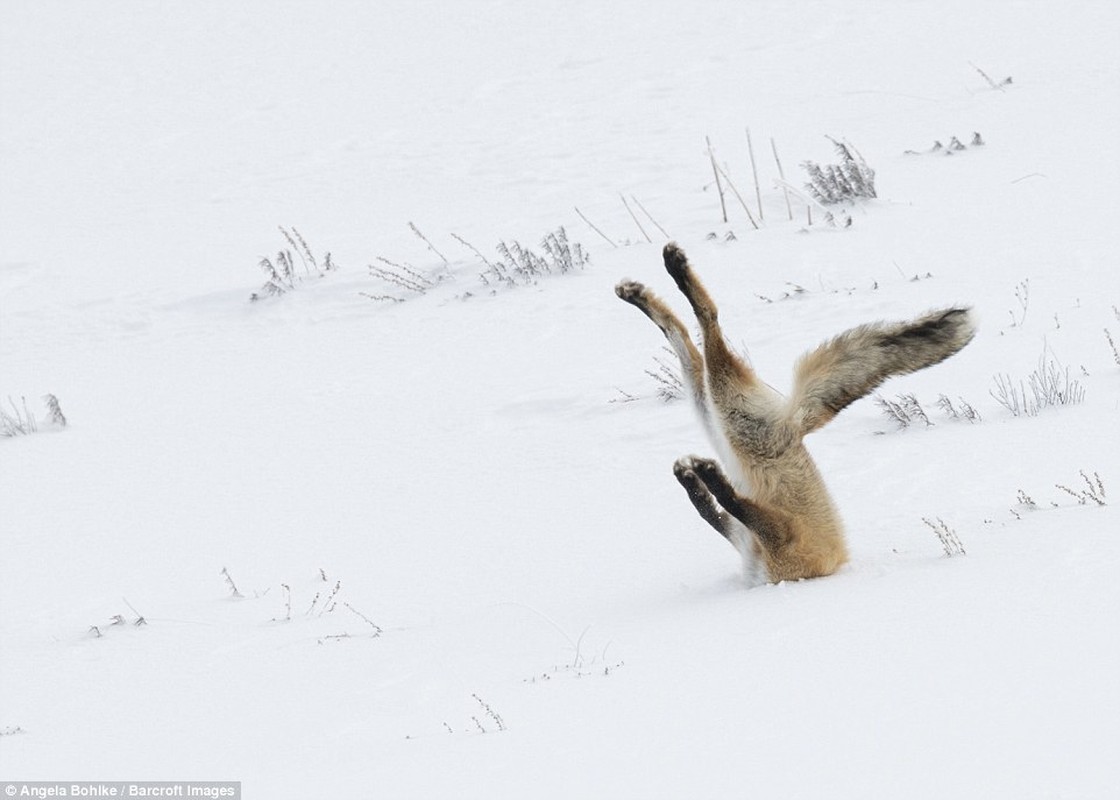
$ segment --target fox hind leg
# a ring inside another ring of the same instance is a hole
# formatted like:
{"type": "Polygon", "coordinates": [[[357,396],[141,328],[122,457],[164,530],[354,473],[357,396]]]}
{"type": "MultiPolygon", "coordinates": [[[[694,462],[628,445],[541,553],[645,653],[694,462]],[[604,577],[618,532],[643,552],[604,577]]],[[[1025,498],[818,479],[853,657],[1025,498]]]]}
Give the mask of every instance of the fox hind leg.
{"type": "Polygon", "coordinates": [[[689,302],[694,312],[703,326],[706,319],[716,320],[718,312],[714,303],[704,287],[696,278],[684,252],[676,243],[670,242],[663,248],[663,259],[666,270],[679,289],[689,302]]]}
{"type": "Polygon", "coordinates": [[[732,535],[733,522],[727,512],[721,509],[707,487],[691,467],[688,459],[680,459],[674,465],[673,471],[676,478],[686,492],[694,507],[703,519],[714,529],[733,544],[732,535]]]}
{"type": "Polygon", "coordinates": [[[759,503],[740,494],[731,484],[715,460],[687,456],[676,463],[681,469],[693,473],[704,485],[718,504],[729,514],[753,532],[764,547],[773,552],[778,551],[792,539],[792,517],[788,513],[759,503]]]}
{"type": "Polygon", "coordinates": [[[769,576],[761,550],[760,539],[740,520],[721,508],[708,486],[695,471],[695,466],[704,461],[693,458],[681,458],[674,464],[674,474],[685,489],[691,502],[698,513],[738,551],[743,563],[744,576],[750,586],[769,582],[769,576]]]}
{"type": "Polygon", "coordinates": [[[789,426],[782,424],[783,399],[761,380],[749,365],[729,348],[719,325],[717,307],[679,247],[672,242],[664,247],[663,256],[666,270],[691,304],[701,327],[703,356],[705,364],[708,396],[719,435],[712,436],[713,442],[728,468],[733,470],[740,457],[769,458],[785,450],[793,443],[789,426]]]}
{"type": "Polygon", "coordinates": [[[690,304],[700,324],[703,341],[703,352],[712,399],[718,405],[721,399],[745,392],[760,383],[756,375],[727,345],[718,322],[718,309],[706,289],[696,276],[683,251],[674,243],[670,242],[663,250],[663,258],[666,270],[690,304]]]}

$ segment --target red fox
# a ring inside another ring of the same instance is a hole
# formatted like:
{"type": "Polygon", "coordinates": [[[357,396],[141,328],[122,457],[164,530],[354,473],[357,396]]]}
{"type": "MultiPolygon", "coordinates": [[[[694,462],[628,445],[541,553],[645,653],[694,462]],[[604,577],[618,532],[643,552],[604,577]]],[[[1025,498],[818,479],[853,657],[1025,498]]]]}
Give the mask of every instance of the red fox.
{"type": "Polygon", "coordinates": [[[796,366],[792,396],[787,399],[768,386],[725,343],[715,305],[677,244],[669,243],[663,253],[665,268],[694,310],[701,329],[701,348],[697,348],[684,325],[664,302],[641,283],[625,281],[616,286],[616,295],[641,310],[659,327],[680,360],[685,387],[728,474],[714,460],[690,456],[677,460],[673,472],[701,516],[740,552],[749,584],[829,576],[849,559],[841,519],[821,477],[802,440],[805,435],[825,425],[843,409],[872,391],[890,376],[910,373],[941,362],[966,346],[976,333],[969,308],[956,307],[933,311],[910,322],[865,324],[841,333],[800,358],[796,366]]]}

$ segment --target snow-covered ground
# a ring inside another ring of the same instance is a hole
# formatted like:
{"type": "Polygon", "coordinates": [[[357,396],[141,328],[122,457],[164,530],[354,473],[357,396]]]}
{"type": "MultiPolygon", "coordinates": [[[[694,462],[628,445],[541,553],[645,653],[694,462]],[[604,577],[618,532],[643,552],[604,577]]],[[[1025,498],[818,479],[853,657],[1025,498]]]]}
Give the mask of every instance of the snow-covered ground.
{"type": "Polygon", "coordinates": [[[0,398],[9,417],[25,396],[41,432],[0,440],[0,779],[242,780],[245,798],[479,797],[1110,798],[1120,796],[1120,587],[1120,368],[1104,331],[1120,345],[1119,165],[1120,11],[1113,3],[707,3],[337,2],[323,3],[11,2],[0,5],[0,398]],[[808,440],[848,526],[852,563],[828,579],[744,589],[735,552],[698,518],[670,473],[677,456],[709,449],[687,405],[658,398],[659,332],[611,291],[623,276],[645,281],[685,311],[660,263],[661,234],[637,202],[685,249],[720,304],[723,327],[768,382],[786,390],[796,355],[847,326],[958,302],[975,306],[981,334],[953,360],[883,386],[880,398],[914,394],[931,420],[900,430],[869,397],[808,440]],[[795,197],[790,221],[770,142],[795,188],[807,180],[801,161],[835,162],[829,135],[852,142],[877,172],[878,198],[845,207],[852,226],[832,228],[795,197]],[[532,248],[559,226],[591,256],[584,269],[493,292],[477,275],[493,260],[499,240],[532,248]],[[1000,374],[1022,381],[1044,360],[1062,365],[1084,390],[1084,401],[1016,418],[990,395],[1000,374]],[[260,259],[287,247],[281,224],[340,268],[259,303],[260,259]],[[751,129],[765,219],[756,231],[732,194],[722,223],[705,136],[751,210],[758,213],[745,129],[751,129]],[[379,257],[414,269],[434,285],[419,294],[369,276],[379,257]],[[949,558],[925,519],[955,531],[967,553],[949,558]],[[979,421],[951,420],[936,405],[940,394],[978,411],[979,421]],[[1103,484],[1106,505],[1078,501],[1083,471],[1103,484]],[[947,155],[929,148],[977,132],[986,143],[947,155]],[[70,424],[53,428],[40,396],[56,395],[70,424]]]}

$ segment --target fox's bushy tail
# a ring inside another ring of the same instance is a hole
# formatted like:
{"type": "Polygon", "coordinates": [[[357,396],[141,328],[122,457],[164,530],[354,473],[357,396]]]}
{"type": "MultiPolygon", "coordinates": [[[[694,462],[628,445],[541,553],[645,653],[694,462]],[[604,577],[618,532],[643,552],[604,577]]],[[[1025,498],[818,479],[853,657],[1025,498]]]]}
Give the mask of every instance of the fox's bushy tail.
{"type": "Polygon", "coordinates": [[[859,326],[839,334],[803,356],[796,365],[793,394],[790,400],[790,415],[803,435],[823,426],[847,406],[871,392],[891,376],[911,373],[938,363],[958,352],[973,339],[976,329],[970,308],[955,307],[930,312],[915,320],[897,323],[873,323],[859,326]]]}

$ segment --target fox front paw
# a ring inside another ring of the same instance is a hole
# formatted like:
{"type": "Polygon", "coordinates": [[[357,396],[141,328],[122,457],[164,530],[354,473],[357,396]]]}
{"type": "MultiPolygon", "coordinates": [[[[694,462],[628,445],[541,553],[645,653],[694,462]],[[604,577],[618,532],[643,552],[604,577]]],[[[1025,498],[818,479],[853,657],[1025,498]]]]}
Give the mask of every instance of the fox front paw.
{"type": "Polygon", "coordinates": [[[685,459],[681,459],[678,463],[686,462],[687,468],[691,472],[709,488],[727,483],[720,465],[714,459],[702,458],[693,456],[685,459]]]}
{"type": "Polygon", "coordinates": [[[673,473],[679,482],[687,487],[694,484],[699,480],[692,468],[690,458],[685,457],[677,460],[673,466],[673,473]]]}
{"type": "Polygon", "coordinates": [[[687,457],[676,460],[673,467],[673,473],[678,482],[693,499],[708,496],[708,491],[705,486],[692,467],[692,459],[687,457]]]}
{"type": "Polygon", "coordinates": [[[678,459],[674,464],[673,473],[682,484],[686,481],[703,480],[705,475],[722,475],[719,465],[711,459],[702,458],[697,456],[686,456],[678,459]]]}
{"type": "Polygon", "coordinates": [[[626,302],[643,307],[646,305],[645,300],[646,288],[642,283],[634,281],[623,281],[615,286],[615,292],[618,297],[626,302]]]}

